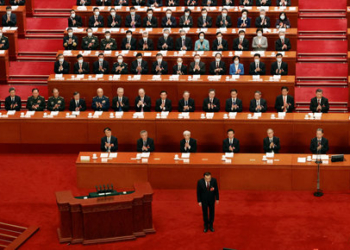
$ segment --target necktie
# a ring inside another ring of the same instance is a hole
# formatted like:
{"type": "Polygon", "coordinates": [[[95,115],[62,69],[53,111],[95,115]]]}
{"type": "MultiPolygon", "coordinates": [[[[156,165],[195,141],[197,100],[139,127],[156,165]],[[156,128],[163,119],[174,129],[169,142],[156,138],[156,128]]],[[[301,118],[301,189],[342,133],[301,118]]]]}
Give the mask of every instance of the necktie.
{"type": "Polygon", "coordinates": [[[15,100],[14,96],[13,98],[12,96],[11,101],[14,102],[15,100]]]}
{"type": "Polygon", "coordinates": [[[141,108],[141,112],[143,112],[143,98],[141,98],[142,105],[141,108]]]}
{"type": "Polygon", "coordinates": [[[232,145],[233,144],[233,140],[231,138],[229,144],[232,145]]]}
{"type": "Polygon", "coordinates": [[[278,65],[278,69],[280,69],[281,63],[279,61],[278,65]]]}
{"type": "Polygon", "coordinates": [[[122,111],[121,102],[122,104],[122,98],[120,98],[118,99],[119,105],[119,111],[122,111]]]}
{"type": "MultiPolygon", "coordinates": [[[[132,17],[132,21],[134,22],[134,17],[132,17]]],[[[135,28],[135,24],[133,24],[132,27],[135,28]]]]}
{"type": "Polygon", "coordinates": [[[185,106],[188,106],[188,102],[189,101],[185,100],[185,106]]]}
{"type": "Polygon", "coordinates": [[[260,105],[260,101],[258,101],[256,103],[258,107],[260,105]]]}
{"type": "Polygon", "coordinates": [[[243,39],[242,40],[241,37],[239,41],[241,42],[239,42],[241,46],[243,39]]]}
{"type": "Polygon", "coordinates": [[[216,65],[217,68],[219,68],[219,62],[217,62],[216,65]]]}
{"type": "Polygon", "coordinates": [[[284,39],[281,39],[282,44],[284,45],[284,39]]]}
{"type": "Polygon", "coordinates": [[[283,103],[285,107],[284,106],[283,112],[286,112],[286,108],[287,100],[286,101],[287,97],[285,96],[283,96],[283,103]]]}
{"type": "MultiPolygon", "coordinates": [[[[321,101],[322,100],[318,99],[318,105],[321,105],[321,101]]],[[[320,110],[317,111],[320,112],[321,112],[321,108],[320,110]]]]}
{"type": "Polygon", "coordinates": [[[146,146],[147,142],[148,141],[143,141],[143,146],[146,146]]]}
{"type": "Polygon", "coordinates": [[[209,192],[210,189],[210,182],[206,182],[206,187],[209,192]]]}
{"type": "Polygon", "coordinates": [[[259,64],[257,62],[256,67],[257,68],[259,68],[259,64]]]}
{"type": "Polygon", "coordinates": [[[76,101],[76,107],[79,107],[79,101],[76,101]]]}
{"type": "Polygon", "coordinates": [[[185,44],[185,39],[182,39],[182,46],[186,45],[185,44]]]}
{"type": "MultiPolygon", "coordinates": [[[[141,69],[139,70],[138,71],[138,75],[142,74],[141,73],[141,69]]],[[[142,63],[138,62],[138,66],[141,66],[141,64],[142,63]]]]}

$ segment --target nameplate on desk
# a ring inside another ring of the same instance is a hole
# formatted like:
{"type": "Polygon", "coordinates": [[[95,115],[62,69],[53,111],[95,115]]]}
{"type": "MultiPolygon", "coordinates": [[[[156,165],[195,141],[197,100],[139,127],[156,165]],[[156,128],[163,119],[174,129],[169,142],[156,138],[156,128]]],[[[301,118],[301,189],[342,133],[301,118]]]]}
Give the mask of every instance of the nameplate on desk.
{"type": "Polygon", "coordinates": [[[234,153],[232,152],[226,152],[225,154],[225,158],[233,158],[234,157],[234,153]]]}
{"type": "Polygon", "coordinates": [[[143,163],[148,163],[148,158],[142,158],[141,161],[143,163]]]}
{"type": "Polygon", "coordinates": [[[181,158],[186,159],[188,159],[190,157],[190,153],[182,153],[181,156],[181,158]]]}
{"type": "Polygon", "coordinates": [[[14,115],[16,112],[16,110],[9,110],[7,113],[7,115],[14,115]]]}
{"type": "Polygon", "coordinates": [[[325,154],[322,154],[318,155],[312,155],[312,159],[314,160],[319,159],[324,160],[328,160],[329,158],[329,156],[325,154]]]}
{"type": "Polygon", "coordinates": [[[259,80],[260,80],[260,75],[254,75],[253,74],[252,79],[256,81],[259,80]]]}
{"type": "Polygon", "coordinates": [[[101,116],[103,113],[103,111],[95,111],[93,115],[94,116],[101,116]]]}
{"type": "Polygon", "coordinates": [[[100,156],[100,158],[108,158],[108,155],[110,154],[106,153],[101,153],[100,156]]]}
{"type": "Polygon", "coordinates": [[[274,156],[274,152],[267,152],[266,155],[267,158],[273,158],[274,156]]]}
{"type": "Polygon", "coordinates": [[[80,115],[80,111],[72,111],[72,115],[79,116],[80,115]]]}
{"type": "Polygon", "coordinates": [[[298,157],[297,162],[300,163],[306,163],[306,157],[298,157]]]}
{"type": "Polygon", "coordinates": [[[53,116],[57,116],[59,113],[59,111],[51,111],[50,115],[53,116]]]}
{"type": "Polygon", "coordinates": [[[26,116],[33,116],[35,113],[35,111],[27,111],[26,114],[26,116]]]}
{"type": "Polygon", "coordinates": [[[268,11],[269,10],[269,6],[262,6],[258,7],[259,12],[260,11],[263,10],[268,11]]]}
{"type": "Polygon", "coordinates": [[[150,156],[150,152],[142,152],[141,154],[141,158],[149,158],[150,156]]]}
{"type": "Polygon", "coordinates": [[[112,158],[117,158],[118,153],[109,153],[109,157],[112,158]]]}
{"type": "Polygon", "coordinates": [[[80,159],[80,161],[90,161],[90,156],[81,156],[80,159]]]}

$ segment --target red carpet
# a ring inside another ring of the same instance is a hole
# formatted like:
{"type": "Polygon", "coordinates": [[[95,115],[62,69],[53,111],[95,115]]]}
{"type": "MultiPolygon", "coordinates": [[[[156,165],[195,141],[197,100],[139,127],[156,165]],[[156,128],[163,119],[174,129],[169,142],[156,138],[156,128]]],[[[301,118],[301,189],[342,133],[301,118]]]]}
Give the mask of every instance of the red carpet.
{"type": "Polygon", "coordinates": [[[296,87],[295,90],[295,101],[301,103],[309,103],[311,99],[311,98],[315,97],[315,95],[316,89],[321,88],[323,91],[324,95],[328,98],[330,103],[335,102],[347,103],[348,99],[348,93],[347,88],[337,87],[296,87]]]}
{"type": "Polygon", "coordinates": [[[334,53],[343,53],[347,54],[348,48],[348,41],[338,40],[298,40],[297,43],[297,53],[317,53],[315,54],[325,53],[329,54],[334,53]]]}
{"type": "Polygon", "coordinates": [[[23,224],[40,226],[40,231],[20,249],[27,250],[85,249],[87,250],[110,249],[137,250],[204,250],[217,250],[227,247],[242,250],[260,249],[265,250],[311,250],[315,249],[326,250],[334,249],[338,250],[349,249],[350,239],[350,217],[348,212],[350,208],[350,195],[341,193],[327,194],[321,198],[314,198],[310,192],[265,192],[221,191],[221,198],[220,203],[216,210],[215,233],[202,233],[201,211],[195,200],[195,190],[155,190],[153,206],[154,223],[157,233],[132,241],[87,246],[77,245],[68,246],[59,244],[56,233],[58,222],[58,216],[54,193],[59,190],[72,190],[77,195],[85,193],[76,189],[75,155],[0,155],[1,169],[0,181],[1,185],[0,194],[0,218],[23,224]]]}
{"type": "Polygon", "coordinates": [[[54,66],[53,62],[33,62],[30,61],[26,62],[11,62],[10,65],[10,75],[48,75],[53,73],[53,68],[54,66]]]}
{"type": "MultiPolygon", "coordinates": [[[[67,29],[68,23],[67,18],[28,18],[27,16],[27,29],[30,30],[64,30],[66,27],[67,29]]],[[[56,1],[53,3],[58,3],[61,1],[56,1]]],[[[73,5],[69,7],[70,9],[73,5]]],[[[46,1],[49,2],[51,1],[46,1]]]]}
{"type": "Polygon", "coordinates": [[[347,26],[347,19],[299,19],[298,22],[298,32],[303,31],[342,31],[346,32],[347,26]]]}
{"type": "Polygon", "coordinates": [[[57,53],[57,51],[63,47],[63,40],[61,39],[19,39],[18,42],[19,53],[28,52],[39,52],[37,53],[44,52],[53,52],[57,53]]]}
{"type": "Polygon", "coordinates": [[[314,1],[308,0],[300,0],[299,3],[299,10],[310,9],[316,10],[321,9],[336,9],[338,10],[343,9],[345,10],[347,6],[347,0],[339,0],[335,1],[325,0],[314,1]]]}
{"type": "Polygon", "coordinates": [[[37,9],[51,9],[49,10],[56,9],[60,9],[64,8],[71,9],[72,7],[72,6],[76,5],[76,1],[74,0],[68,0],[56,1],[34,0],[34,8],[37,9]]]}

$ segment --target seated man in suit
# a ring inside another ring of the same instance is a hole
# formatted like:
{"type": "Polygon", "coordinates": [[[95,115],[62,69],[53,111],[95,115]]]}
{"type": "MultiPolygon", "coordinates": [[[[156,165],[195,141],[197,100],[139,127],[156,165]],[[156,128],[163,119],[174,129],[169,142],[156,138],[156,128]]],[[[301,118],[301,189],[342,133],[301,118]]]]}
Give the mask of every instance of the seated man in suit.
{"type": "Polygon", "coordinates": [[[131,64],[131,73],[134,74],[139,74],[137,75],[143,74],[147,74],[148,72],[148,65],[147,61],[146,61],[142,59],[142,55],[141,53],[137,53],[136,56],[136,60],[134,60],[131,64]]]}
{"type": "Polygon", "coordinates": [[[174,42],[173,38],[169,36],[170,32],[169,29],[165,28],[163,31],[163,36],[162,36],[158,39],[158,43],[157,48],[159,50],[173,50],[174,48],[174,42]]]}
{"type": "Polygon", "coordinates": [[[44,97],[39,95],[39,89],[37,88],[33,88],[32,91],[32,96],[28,97],[27,99],[27,103],[26,108],[30,111],[42,111],[44,110],[46,105],[45,103],[45,99],[44,97]]]}
{"type": "Polygon", "coordinates": [[[156,28],[158,26],[158,22],[157,18],[153,16],[153,9],[148,9],[147,11],[147,15],[148,16],[144,17],[143,22],[143,27],[150,28],[156,28]]]}
{"type": "Polygon", "coordinates": [[[191,62],[189,68],[189,74],[196,74],[205,75],[206,71],[205,69],[205,65],[204,63],[200,61],[200,56],[199,54],[195,54],[194,58],[194,62],[191,62]]]}
{"type": "Polygon", "coordinates": [[[183,99],[179,100],[178,109],[179,112],[194,112],[195,108],[195,103],[193,99],[191,98],[190,97],[190,92],[188,91],[184,91],[183,95],[183,99]]]}
{"type": "Polygon", "coordinates": [[[223,152],[226,153],[226,152],[229,153],[234,152],[232,153],[237,153],[240,151],[239,140],[234,137],[235,136],[235,132],[233,129],[229,129],[227,132],[227,138],[223,140],[223,152]]]}
{"type": "Polygon", "coordinates": [[[238,18],[237,27],[240,28],[250,28],[251,24],[251,18],[248,17],[248,10],[244,9],[242,11],[241,10],[242,16],[238,18]]]}
{"type": "Polygon", "coordinates": [[[111,6],[112,2],[112,0],[96,0],[96,5],[99,6],[111,6]]]}
{"type": "Polygon", "coordinates": [[[91,4],[91,0],[77,0],[77,6],[90,6],[91,4]]]}
{"type": "Polygon", "coordinates": [[[57,88],[55,88],[52,90],[52,94],[54,94],[48,98],[47,105],[47,110],[52,111],[64,111],[65,107],[65,101],[63,97],[59,95],[59,92],[57,88]]]}
{"type": "Polygon", "coordinates": [[[168,74],[168,66],[167,62],[163,60],[163,56],[162,53],[157,53],[156,58],[156,62],[153,62],[152,69],[152,74],[161,75],[168,74]]]}
{"type": "Polygon", "coordinates": [[[329,109],[329,103],[327,98],[323,97],[323,90],[321,89],[317,89],[316,92],[316,97],[312,98],[310,104],[310,110],[313,112],[317,112],[328,113],[329,109]]]}
{"type": "Polygon", "coordinates": [[[114,2],[114,6],[128,6],[129,4],[128,0],[115,0],[114,2]]]}
{"type": "Polygon", "coordinates": [[[201,16],[197,19],[197,27],[202,28],[208,28],[212,27],[212,17],[208,16],[208,12],[206,8],[202,8],[201,12],[201,16]]]}
{"type": "Polygon", "coordinates": [[[125,27],[136,28],[141,26],[141,19],[140,15],[137,15],[134,7],[130,7],[130,15],[126,16],[125,23],[125,27]]]}
{"type": "Polygon", "coordinates": [[[21,99],[20,97],[16,95],[16,92],[14,87],[10,87],[9,90],[9,96],[5,98],[5,108],[7,111],[11,110],[20,111],[21,107],[21,99]]]}
{"type": "Polygon", "coordinates": [[[71,99],[69,109],[71,111],[86,111],[86,104],[85,100],[80,98],[80,93],[78,92],[74,92],[73,97],[73,99],[71,99]]]}
{"type": "Polygon", "coordinates": [[[179,0],[166,0],[165,3],[166,6],[179,6],[179,0]]]}
{"type": "Polygon", "coordinates": [[[261,57],[259,53],[255,53],[257,54],[254,54],[254,62],[251,63],[249,69],[249,74],[252,75],[265,75],[266,73],[266,68],[264,63],[259,61],[261,57]]]}
{"type": "Polygon", "coordinates": [[[253,0],[239,0],[239,6],[252,6],[253,4],[253,0]]]}
{"type": "Polygon", "coordinates": [[[271,64],[271,75],[288,75],[288,65],[287,63],[282,61],[283,55],[281,53],[277,53],[276,56],[276,61],[271,64]]]}
{"type": "Polygon", "coordinates": [[[54,72],[57,74],[68,74],[70,66],[68,62],[64,60],[64,58],[63,54],[59,54],[57,57],[57,60],[54,65],[54,72]]]}
{"type": "Polygon", "coordinates": [[[68,35],[63,38],[63,45],[66,51],[67,50],[75,50],[77,49],[78,39],[73,33],[73,29],[72,28],[68,28],[67,31],[68,35]]]}
{"type": "Polygon", "coordinates": [[[216,26],[219,28],[228,28],[232,27],[232,23],[231,18],[232,17],[228,16],[228,9],[223,7],[221,15],[218,16],[216,20],[216,26]]]}
{"type": "Polygon", "coordinates": [[[267,136],[263,141],[263,148],[265,153],[270,152],[279,153],[280,147],[280,142],[279,138],[274,136],[274,132],[273,129],[269,128],[267,131],[267,136]]]}
{"type": "Polygon", "coordinates": [[[75,10],[72,9],[70,12],[70,15],[68,19],[68,27],[82,27],[82,18],[80,16],[76,15],[75,10]]]}
{"type": "Polygon", "coordinates": [[[10,0],[10,5],[14,5],[23,6],[25,5],[25,0],[10,0]]]}
{"type": "Polygon", "coordinates": [[[239,33],[239,37],[234,39],[233,44],[233,50],[238,51],[248,51],[249,49],[249,43],[248,39],[245,38],[245,32],[244,30],[240,30],[239,33]]]}
{"type": "Polygon", "coordinates": [[[178,57],[177,60],[177,64],[173,66],[173,75],[186,75],[187,73],[187,65],[186,67],[183,63],[183,59],[180,57],[178,57]]]}
{"type": "Polygon", "coordinates": [[[291,6],[291,0],[277,0],[276,5],[279,6],[291,6]]]}
{"type": "Polygon", "coordinates": [[[98,88],[97,91],[97,96],[93,97],[92,102],[92,109],[95,111],[108,111],[108,110],[110,106],[110,102],[108,97],[103,95],[105,94],[104,93],[102,88],[98,88]]]}
{"type": "Polygon", "coordinates": [[[227,51],[228,49],[228,45],[227,40],[223,39],[223,36],[221,32],[220,31],[216,33],[216,39],[213,41],[212,46],[212,50],[215,51],[227,51]]]}
{"type": "Polygon", "coordinates": [[[101,138],[101,147],[100,147],[102,152],[117,152],[118,148],[118,141],[116,137],[112,136],[112,132],[110,128],[108,127],[107,126],[104,130],[105,135],[106,136],[101,138]]]}
{"type": "Polygon", "coordinates": [[[91,28],[86,28],[87,36],[83,37],[82,40],[82,45],[81,45],[83,50],[98,50],[99,46],[99,41],[98,37],[93,35],[93,32],[91,28]]]}
{"type": "Polygon", "coordinates": [[[260,91],[256,91],[254,97],[255,98],[251,100],[250,103],[249,111],[252,112],[258,112],[256,113],[262,112],[266,112],[267,110],[267,104],[266,100],[261,98],[261,94],[262,95],[260,91]]]}
{"type": "Polygon", "coordinates": [[[153,152],[155,148],[153,139],[148,137],[148,133],[146,130],[142,130],[140,133],[140,136],[141,138],[137,140],[137,152],[153,152]]]}
{"type": "Polygon", "coordinates": [[[242,99],[241,101],[238,97],[237,99],[238,93],[239,92],[235,89],[230,90],[231,98],[229,98],[226,100],[225,111],[228,112],[242,112],[243,108],[242,99]]]}
{"type": "Polygon", "coordinates": [[[111,8],[110,10],[110,14],[107,18],[107,27],[115,28],[117,27],[121,27],[121,16],[116,14],[116,12],[115,8],[111,8]]]}
{"type": "Polygon", "coordinates": [[[202,6],[217,6],[217,0],[202,0],[202,6]]]}
{"type": "Polygon", "coordinates": [[[132,6],[145,6],[146,4],[146,0],[132,0],[132,6]]]}
{"type": "Polygon", "coordinates": [[[206,112],[219,112],[220,110],[220,103],[219,99],[215,97],[215,89],[210,89],[208,95],[208,97],[204,99],[203,104],[203,111],[206,112]]]}
{"type": "Polygon", "coordinates": [[[113,64],[112,73],[113,74],[128,74],[128,66],[123,60],[123,55],[118,55],[117,58],[117,62],[113,64]]]}
{"type": "Polygon", "coordinates": [[[142,88],[141,87],[138,91],[138,95],[135,99],[135,108],[136,112],[150,112],[151,110],[151,98],[145,94],[145,90],[142,88]]]}
{"type": "Polygon", "coordinates": [[[150,7],[155,8],[162,7],[162,1],[164,0],[147,0],[147,6],[150,7]]]}
{"type": "Polygon", "coordinates": [[[185,0],[184,3],[185,1],[185,6],[197,6],[198,4],[198,0],[185,0]]]}
{"type": "Polygon", "coordinates": [[[6,15],[5,13],[2,17],[2,26],[5,27],[15,27],[17,24],[17,18],[16,14],[12,13],[12,8],[9,6],[7,6],[6,9],[6,15]]]}
{"type": "Polygon", "coordinates": [[[141,50],[145,51],[148,50],[152,50],[150,51],[154,50],[154,44],[152,40],[148,38],[148,32],[146,31],[145,30],[142,34],[142,39],[139,40],[138,45],[138,49],[141,50]]]}
{"type": "Polygon", "coordinates": [[[275,50],[278,51],[289,51],[291,48],[291,44],[289,39],[285,37],[285,31],[281,30],[280,32],[279,30],[279,39],[275,41],[275,50]]]}
{"type": "Polygon", "coordinates": [[[93,8],[94,15],[89,18],[89,27],[98,27],[96,28],[100,27],[104,27],[104,19],[102,15],[100,15],[100,12],[98,7],[94,7],[96,8],[93,8]]]}
{"type": "Polygon", "coordinates": [[[187,153],[195,153],[197,150],[197,142],[195,139],[191,138],[191,132],[186,130],[183,133],[184,140],[183,138],[180,142],[180,152],[187,153]]]}
{"type": "MultiPolygon", "coordinates": [[[[255,27],[260,28],[270,28],[271,24],[270,23],[270,18],[266,16],[266,11],[265,9],[261,9],[260,11],[260,15],[256,18],[255,23],[255,27]]],[[[263,1],[265,0],[261,0],[263,1]]]]}
{"type": "Polygon", "coordinates": [[[222,3],[223,6],[234,6],[235,4],[235,2],[234,4],[235,0],[223,0],[222,3]]]}
{"type": "Polygon", "coordinates": [[[192,44],[192,39],[190,37],[186,37],[186,31],[184,30],[180,30],[180,36],[176,41],[176,45],[175,50],[180,51],[178,50],[184,51],[188,51],[192,50],[193,42],[192,44]]]}
{"type": "Polygon", "coordinates": [[[95,61],[93,64],[93,73],[96,74],[108,74],[109,72],[109,63],[105,60],[104,59],[104,54],[102,53],[101,52],[98,56],[98,61],[95,61]]]}
{"type": "Polygon", "coordinates": [[[190,17],[191,11],[190,9],[185,9],[184,14],[184,15],[180,17],[179,24],[180,27],[183,28],[185,27],[190,28],[193,26],[193,19],[191,15],[190,17]]]}
{"type": "Polygon", "coordinates": [[[275,104],[275,108],[277,112],[286,112],[290,113],[293,112],[294,108],[294,99],[292,96],[288,95],[288,91],[289,91],[288,87],[284,86],[281,89],[281,95],[277,96],[276,99],[275,104]]]}
{"type": "Polygon", "coordinates": [[[325,138],[323,136],[324,133],[322,128],[318,128],[316,131],[316,137],[311,140],[310,147],[310,151],[314,154],[326,154],[329,149],[328,142],[329,141],[325,138]]]}
{"type": "Polygon", "coordinates": [[[112,101],[112,109],[117,112],[125,112],[129,111],[129,101],[128,97],[124,96],[124,88],[120,87],[117,90],[117,96],[114,97],[112,101]]]}
{"type": "Polygon", "coordinates": [[[256,0],[256,5],[259,6],[271,6],[271,0],[256,0]]]}
{"type": "Polygon", "coordinates": [[[105,39],[104,37],[101,41],[101,50],[116,50],[117,48],[117,44],[115,39],[113,38],[111,38],[111,34],[110,31],[106,31],[105,34],[105,39]]]}
{"type": "Polygon", "coordinates": [[[83,56],[80,54],[79,53],[77,57],[77,61],[74,65],[74,74],[89,74],[90,70],[89,67],[89,63],[85,62],[84,63],[83,56]]]}
{"type": "Polygon", "coordinates": [[[155,108],[156,112],[168,111],[172,111],[172,104],[171,100],[167,98],[167,92],[165,91],[161,91],[160,94],[160,98],[156,100],[156,103],[155,108]]]}
{"type": "Polygon", "coordinates": [[[177,24],[176,19],[173,15],[172,17],[172,13],[171,9],[167,9],[166,12],[166,16],[162,18],[162,22],[161,23],[162,27],[175,28],[177,24]]]}
{"type": "Polygon", "coordinates": [[[224,62],[222,60],[222,54],[220,53],[216,53],[215,56],[215,61],[211,62],[209,71],[211,75],[225,75],[226,73],[226,66],[224,62]]]}
{"type": "Polygon", "coordinates": [[[234,55],[233,60],[234,63],[230,65],[229,74],[232,75],[244,75],[244,65],[240,63],[240,58],[239,56],[235,56],[234,55]]]}
{"type": "Polygon", "coordinates": [[[121,49],[124,50],[136,50],[136,43],[137,45],[136,39],[132,37],[132,32],[133,31],[130,30],[126,31],[126,36],[124,39],[123,37],[121,49]]]}

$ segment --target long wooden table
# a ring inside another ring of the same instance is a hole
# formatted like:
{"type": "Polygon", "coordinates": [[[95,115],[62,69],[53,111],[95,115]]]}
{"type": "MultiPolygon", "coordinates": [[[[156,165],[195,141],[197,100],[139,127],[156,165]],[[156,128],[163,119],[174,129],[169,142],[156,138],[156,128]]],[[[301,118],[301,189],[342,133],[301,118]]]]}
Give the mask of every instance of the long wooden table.
{"type": "MultiPolygon", "coordinates": [[[[101,162],[100,152],[81,152],[76,162],[77,172],[77,182],[79,188],[90,188],[112,182],[115,187],[131,187],[135,181],[149,181],[154,189],[195,189],[197,182],[203,175],[207,171],[211,172],[213,177],[217,178],[219,187],[223,190],[303,190],[312,191],[316,190],[317,172],[317,166],[314,162],[298,163],[298,157],[304,157],[311,156],[311,154],[282,154],[276,155],[268,161],[262,161],[263,154],[235,154],[230,162],[223,161],[221,153],[192,153],[189,158],[189,162],[174,159],[175,154],[182,155],[177,153],[151,153],[149,158],[136,159],[136,153],[118,153],[117,158],[109,158],[107,162],[101,162]],[[90,156],[90,161],[81,161],[80,156],[90,156]],[[97,160],[91,159],[94,153],[98,156],[97,160]]],[[[346,154],[344,162],[330,162],[321,164],[321,188],[325,191],[347,191],[350,187],[350,156],[346,154]]]]}
{"type": "Polygon", "coordinates": [[[241,153],[263,153],[263,138],[267,137],[266,132],[268,128],[273,128],[276,136],[280,138],[281,146],[281,153],[309,153],[310,140],[315,136],[317,128],[323,128],[330,147],[329,153],[350,153],[350,127],[349,114],[323,114],[322,120],[305,120],[305,113],[288,113],[284,119],[271,119],[271,113],[265,113],[258,119],[248,119],[248,113],[238,113],[235,119],[224,119],[224,112],[216,113],[212,119],[201,119],[202,112],[191,113],[189,119],[178,119],[178,112],[171,112],[166,119],[156,118],[156,112],[145,113],[143,118],[133,118],[133,112],[125,112],[122,118],[110,118],[109,112],[105,112],[98,118],[88,118],[88,112],[82,112],[77,118],[66,118],[66,112],[60,112],[56,118],[43,118],[43,112],[36,112],[32,118],[21,118],[19,112],[6,118],[0,117],[0,147],[2,152],[49,152],[53,153],[64,152],[95,151],[100,150],[101,139],[104,135],[103,131],[105,127],[110,127],[117,138],[120,152],[135,152],[140,130],[147,130],[150,137],[155,140],[155,152],[179,152],[183,131],[190,130],[193,138],[197,139],[198,152],[222,152],[222,142],[226,137],[226,131],[231,128],[235,130],[236,136],[240,141],[241,153]]]}
{"type": "Polygon", "coordinates": [[[9,54],[7,50],[0,50],[0,81],[2,84],[6,84],[8,79],[9,73],[9,54]]]}
{"type": "Polygon", "coordinates": [[[10,60],[16,60],[18,53],[18,28],[16,27],[9,29],[0,28],[0,29],[3,33],[3,37],[4,36],[8,37],[9,43],[9,47],[8,52],[9,50],[9,56],[10,60]]]}
{"type": "MultiPolygon", "coordinates": [[[[12,13],[16,14],[17,18],[18,35],[23,38],[26,32],[26,7],[24,6],[18,6],[18,7],[14,9],[14,6],[12,6],[12,13]]],[[[6,6],[0,6],[0,14],[1,18],[5,13],[6,15],[6,6]]]]}
{"type": "MultiPolygon", "coordinates": [[[[215,61],[215,54],[218,52],[206,51],[201,52],[189,51],[182,53],[171,51],[163,52],[164,58],[162,59],[168,63],[168,73],[169,75],[173,74],[173,66],[177,64],[177,58],[180,57],[183,59],[183,63],[189,67],[190,63],[194,61],[194,54],[201,54],[201,61],[205,63],[206,69],[206,74],[210,75],[209,71],[211,62],[215,61]]],[[[128,64],[129,68],[129,74],[131,74],[130,70],[131,64],[136,59],[135,55],[139,52],[143,54],[143,60],[148,61],[148,74],[152,74],[152,65],[156,60],[156,56],[160,51],[113,51],[109,54],[105,53],[105,60],[109,62],[110,73],[111,72],[113,64],[117,62],[117,56],[121,53],[124,57],[124,62],[128,64]]],[[[86,62],[88,62],[90,67],[90,73],[93,73],[93,63],[98,60],[98,54],[105,51],[58,51],[57,54],[64,54],[65,58],[70,64],[70,73],[74,72],[74,65],[77,61],[77,54],[83,54],[86,62]]],[[[229,76],[229,66],[233,63],[232,59],[234,55],[240,55],[240,63],[244,64],[245,75],[249,75],[249,67],[252,62],[254,62],[254,55],[256,52],[247,51],[239,52],[230,52],[226,51],[222,53],[222,61],[224,61],[226,65],[226,70],[225,74],[229,76]]],[[[283,52],[283,61],[288,63],[288,75],[295,75],[296,51],[291,52],[283,52]]],[[[279,52],[272,52],[268,51],[262,54],[261,61],[265,63],[266,67],[266,74],[270,75],[271,64],[276,61],[276,54],[279,52]]]]}
{"type": "MultiPolygon", "coordinates": [[[[211,46],[215,38],[216,40],[216,32],[221,31],[223,35],[223,39],[227,40],[228,44],[228,50],[233,50],[233,40],[238,37],[238,33],[240,29],[236,28],[230,28],[226,30],[223,30],[215,28],[209,28],[205,30],[205,36],[208,40],[211,46]]],[[[111,37],[116,39],[117,43],[117,48],[121,49],[122,40],[126,35],[127,28],[117,28],[113,29],[107,28],[94,28],[93,32],[100,40],[105,37],[105,31],[111,31],[111,37]]],[[[268,51],[275,51],[275,41],[279,38],[278,29],[265,29],[264,34],[268,40],[268,51]]],[[[297,46],[297,28],[286,29],[286,37],[290,39],[291,45],[291,50],[296,50],[297,46]]],[[[149,30],[149,38],[153,40],[156,49],[158,40],[163,34],[163,29],[161,28],[146,29],[149,30]]],[[[86,28],[75,28],[74,33],[78,38],[78,49],[81,49],[81,42],[83,37],[86,36],[86,28]]],[[[195,41],[198,40],[198,34],[201,29],[192,28],[187,31],[187,36],[191,38],[194,46],[195,41]]],[[[247,28],[245,37],[250,41],[250,50],[252,50],[252,46],[251,46],[253,38],[256,36],[256,28],[247,28]]],[[[142,39],[142,32],[146,30],[142,28],[129,29],[133,31],[133,37],[138,40],[142,39]]],[[[178,28],[173,28],[170,35],[174,40],[174,47],[175,45],[176,39],[180,37],[179,32],[182,29],[178,28]]],[[[65,35],[67,35],[67,31],[65,31],[65,35]]]]}
{"type": "MultiPolygon", "coordinates": [[[[278,7],[272,6],[267,10],[267,14],[270,18],[272,27],[274,27],[275,23],[279,16],[280,12],[285,11],[289,20],[292,28],[297,27],[298,15],[298,7],[278,7]]],[[[236,6],[229,8],[229,12],[228,14],[231,18],[233,27],[237,27],[237,21],[240,16],[243,9],[247,9],[249,12],[248,17],[252,19],[252,23],[251,26],[254,27],[255,19],[259,16],[259,12],[260,8],[255,6],[249,7],[236,6]]],[[[83,21],[83,26],[87,27],[88,25],[89,17],[93,15],[93,10],[94,6],[74,6],[73,8],[76,12],[76,14],[82,17],[83,21]]],[[[189,7],[191,10],[191,15],[194,21],[193,23],[193,27],[197,27],[197,20],[201,13],[202,6],[198,6],[196,7],[189,7]]],[[[123,6],[121,7],[115,7],[117,12],[121,16],[122,20],[122,25],[125,26],[125,19],[128,14],[129,16],[130,7],[123,6]]],[[[154,15],[158,20],[158,27],[160,27],[161,22],[161,18],[165,16],[165,11],[170,7],[163,7],[159,8],[154,8],[154,15]]],[[[216,22],[216,17],[221,13],[223,6],[216,7],[210,7],[207,15],[213,17],[213,22],[216,22]]],[[[184,14],[184,10],[188,7],[172,7],[173,13],[172,15],[178,20],[184,14]]],[[[140,15],[142,20],[147,14],[147,7],[139,7],[135,6],[137,15],[140,15]]],[[[99,6],[100,14],[107,20],[108,14],[111,7],[103,6],[99,6]]],[[[105,27],[107,27],[107,24],[105,20],[105,27]]]]}

